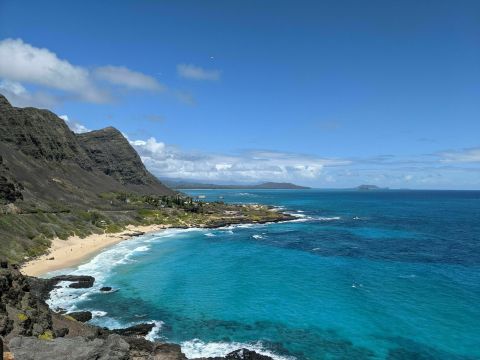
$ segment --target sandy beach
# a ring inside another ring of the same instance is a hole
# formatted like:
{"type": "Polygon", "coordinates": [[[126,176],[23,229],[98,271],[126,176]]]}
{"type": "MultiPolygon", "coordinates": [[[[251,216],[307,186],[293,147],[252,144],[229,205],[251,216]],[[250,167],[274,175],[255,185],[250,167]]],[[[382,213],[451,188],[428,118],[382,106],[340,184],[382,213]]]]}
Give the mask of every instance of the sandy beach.
{"type": "Polygon", "coordinates": [[[98,234],[93,234],[83,238],[76,236],[69,237],[66,241],[57,238],[52,240],[49,251],[45,254],[25,263],[21,268],[21,272],[25,275],[34,276],[40,276],[49,272],[61,269],[75,266],[92,257],[98,253],[103,249],[119,242],[134,238],[136,234],[142,232],[147,233],[156,232],[165,229],[167,226],[162,225],[130,226],[123,231],[118,233],[98,234]]]}

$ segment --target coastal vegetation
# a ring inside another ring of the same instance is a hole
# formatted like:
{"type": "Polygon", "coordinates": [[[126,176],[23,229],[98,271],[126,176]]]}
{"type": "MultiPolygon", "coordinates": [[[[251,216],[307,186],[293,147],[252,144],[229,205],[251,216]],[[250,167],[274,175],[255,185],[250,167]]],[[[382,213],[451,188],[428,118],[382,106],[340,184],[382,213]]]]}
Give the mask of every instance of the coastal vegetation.
{"type": "Polygon", "coordinates": [[[0,215],[0,236],[2,236],[2,246],[0,250],[0,256],[12,261],[19,262],[45,253],[49,247],[52,239],[57,238],[65,240],[71,236],[77,236],[84,237],[91,234],[114,233],[121,232],[129,225],[162,225],[166,227],[218,227],[230,224],[278,221],[291,219],[289,215],[273,211],[269,207],[261,205],[232,205],[219,202],[205,202],[195,201],[189,197],[180,195],[172,196],[166,196],[142,195],[110,192],[98,195],[108,202],[119,202],[117,210],[97,208],[84,210],[73,207],[56,212],[30,211],[0,215]]]}

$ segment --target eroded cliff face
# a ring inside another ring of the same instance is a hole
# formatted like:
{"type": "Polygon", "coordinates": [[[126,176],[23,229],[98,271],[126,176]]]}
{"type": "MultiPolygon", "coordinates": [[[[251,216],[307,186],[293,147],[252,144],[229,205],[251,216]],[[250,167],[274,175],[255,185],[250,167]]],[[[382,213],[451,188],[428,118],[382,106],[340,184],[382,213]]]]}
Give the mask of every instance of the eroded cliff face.
{"type": "MultiPolygon", "coordinates": [[[[4,96],[0,96],[0,204],[15,203],[22,200],[41,205],[45,203],[53,205],[57,202],[64,205],[95,206],[98,202],[98,193],[113,191],[133,192],[144,194],[171,195],[175,193],[147,171],[140,158],[128,141],[119,131],[111,127],[79,135],[73,133],[63,120],[48,110],[32,108],[17,108],[12,106],[4,96]]],[[[16,206],[22,207],[22,202],[16,206]]]]}
{"type": "MultiPolygon", "coordinates": [[[[81,145],[90,158],[93,162],[95,168],[112,177],[123,184],[148,185],[158,185],[159,181],[148,172],[137,153],[120,131],[112,127],[108,127],[103,129],[76,135],[81,145]]],[[[162,191],[168,191],[165,187],[162,191]]]]}
{"type": "Polygon", "coordinates": [[[92,162],[78,142],[75,135],[68,127],[63,120],[48,110],[32,108],[17,108],[10,105],[6,98],[0,95],[0,142],[7,144],[13,149],[18,150],[32,158],[58,162],[67,161],[78,164],[82,168],[87,169],[91,169],[92,162]]]}

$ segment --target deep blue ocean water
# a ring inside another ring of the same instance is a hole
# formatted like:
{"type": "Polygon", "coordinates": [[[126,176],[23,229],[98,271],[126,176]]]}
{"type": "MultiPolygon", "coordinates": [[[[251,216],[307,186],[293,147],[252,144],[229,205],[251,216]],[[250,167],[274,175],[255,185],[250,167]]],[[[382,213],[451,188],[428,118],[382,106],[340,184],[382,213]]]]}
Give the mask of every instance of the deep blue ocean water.
{"type": "Polygon", "coordinates": [[[191,190],[190,195],[206,195],[206,199],[240,203],[258,203],[274,205],[297,215],[298,221],[275,224],[230,227],[212,230],[168,230],[162,233],[147,235],[115,245],[71,272],[91,274],[98,279],[94,289],[60,289],[52,295],[51,304],[72,309],[94,309],[94,323],[115,328],[152,320],[158,324],[149,337],[180,343],[189,357],[222,355],[243,345],[280,358],[322,359],[480,359],[480,191],[363,191],[277,190],[191,190]],[[98,292],[100,286],[112,286],[119,291],[107,294],[98,292]]]}

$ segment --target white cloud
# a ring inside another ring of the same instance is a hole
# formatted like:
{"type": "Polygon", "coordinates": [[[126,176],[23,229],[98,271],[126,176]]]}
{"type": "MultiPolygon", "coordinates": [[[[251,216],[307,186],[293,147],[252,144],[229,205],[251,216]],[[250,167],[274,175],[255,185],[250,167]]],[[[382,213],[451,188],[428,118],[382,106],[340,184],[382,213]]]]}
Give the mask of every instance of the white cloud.
{"type": "Polygon", "coordinates": [[[0,42],[0,76],[11,81],[26,82],[69,92],[87,101],[99,103],[108,101],[108,95],[97,88],[90,78],[88,70],[81,67],[72,65],[68,61],[58,58],[56,54],[45,48],[38,48],[24,42],[20,39],[6,39],[0,42]]]}
{"type": "Polygon", "coordinates": [[[130,142],[139,153],[146,166],[157,176],[190,179],[198,179],[214,181],[238,181],[249,182],[273,180],[292,181],[310,180],[320,177],[325,166],[333,166],[349,164],[348,160],[325,159],[307,155],[267,151],[249,151],[233,155],[226,155],[190,152],[185,151],[158,141],[153,137],[146,140],[135,140],[130,142]]]}
{"type": "MultiPolygon", "coordinates": [[[[95,103],[104,103],[111,102],[115,97],[120,95],[120,88],[131,90],[162,91],[167,89],[154,78],[137,71],[131,70],[125,67],[108,65],[95,68],[90,70],[85,67],[74,65],[68,61],[60,58],[53,52],[48,49],[36,47],[21,40],[11,38],[0,41],[0,76],[1,84],[0,89],[15,106],[27,106],[52,107],[66,100],[77,100],[95,103]],[[32,93],[26,85],[33,86],[36,91],[32,93]]],[[[173,92],[174,95],[182,101],[194,101],[181,96],[173,92]]]]}
{"type": "Polygon", "coordinates": [[[13,106],[20,107],[32,106],[39,107],[44,107],[48,108],[52,107],[56,105],[60,102],[59,98],[50,94],[40,91],[32,93],[27,90],[21,83],[13,81],[7,80],[0,80],[0,91],[9,101],[13,106]]]}
{"type": "Polygon", "coordinates": [[[176,66],[179,76],[189,79],[198,80],[205,80],[214,81],[219,80],[221,75],[221,71],[217,70],[209,70],[201,68],[201,67],[190,64],[180,64],[176,66]]]}
{"type": "Polygon", "coordinates": [[[100,67],[95,69],[95,74],[98,78],[109,82],[113,84],[119,85],[134,89],[157,91],[165,90],[165,86],[159,83],[155,78],[136,71],[134,71],[122,66],[113,66],[112,65],[100,67]]]}
{"type": "Polygon", "coordinates": [[[441,161],[447,163],[471,163],[480,162],[480,148],[470,148],[459,151],[455,151],[447,152],[440,153],[441,161]]]}
{"type": "Polygon", "coordinates": [[[65,121],[65,122],[73,132],[77,133],[81,133],[90,132],[91,130],[86,127],[82,124],[76,121],[72,120],[71,121],[67,115],[60,115],[59,118],[60,118],[65,121]]]}

